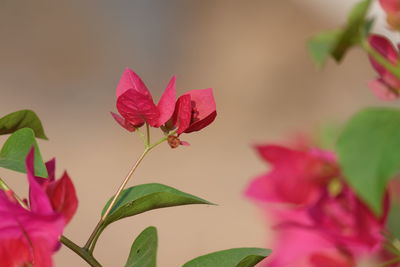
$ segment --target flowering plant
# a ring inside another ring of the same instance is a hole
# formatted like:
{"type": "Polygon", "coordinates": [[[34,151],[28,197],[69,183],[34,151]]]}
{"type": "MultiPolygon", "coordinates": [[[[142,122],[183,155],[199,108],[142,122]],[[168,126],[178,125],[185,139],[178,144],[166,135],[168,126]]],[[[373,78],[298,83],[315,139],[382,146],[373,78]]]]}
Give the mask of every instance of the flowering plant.
{"type": "MultiPolygon", "coordinates": [[[[359,111],[348,121],[338,136],[333,149],[328,150],[313,141],[301,142],[295,145],[283,145],[269,144],[256,146],[257,153],[271,166],[269,171],[251,180],[245,192],[246,196],[260,204],[269,203],[264,208],[274,221],[276,236],[272,255],[265,262],[265,266],[276,267],[300,266],[321,267],[333,266],[348,267],[359,266],[365,259],[381,266],[400,266],[399,230],[399,203],[396,179],[400,169],[400,110],[392,107],[373,107],[359,111]]],[[[363,49],[378,77],[369,81],[368,86],[380,101],[398,101],[400,94],[400,72],[399,51],[386,36],[373,33],[374,18],[367,17],[373,0],[362,0],[351,11],[346,24],[341,28],[320,33],[310,39],[308,44],[313,60],[322,68],[330,56],[337,62],[341,62],[350,48],[359,47],[363,49]]],[[[380,0],[379,3],[387,15],[388,28],[393,32],[399,31],[400,0],[380,0]]]]}
{"type": "MultiPolygon", "coordinates": [[[[9,114],[0,119],[0,135],[11,134],[4,144],[0,152],[0,167],[20,172],[26,173],[29,187],[29,195],[27,199],[21,198],[8,186],[5,179],[0,178],[0,266],[13,267],[25,266],[46,267],[53,266],[52,256],[63,244],[70,249],[92,266],[102,266],[95,256],[94,252],[97,241],[108,225],[124,218],[134,216],[155,209],[185,205],[198,204],[213,205],[211,202],[168,186],[155,183],[143,184],[126,188],[128,182],[146,155],[156,147],[167,142],[172,149],[189,143],[180,140],[181,135],[201,130],[211,124],[216,117],[216,108],[212,89],[198,90],[191,90],[176,99],[175,78],[171,79],[157,105],[154,103],[152,95],[138,75],[130,69],[125,69],[116,91],[117,98],[116,105],[119,114],[111,113],[116,122],[126,130],[138,135],[143,141],[144,150],[135,162],[113,197],[105,204],[98,223],[82,247],[63,235],[64,229],[74,216],[78,206],[78,198],[72,181],[66,171],[60,179],[55,179],[55,158],[44,163],[36,138],[47,139],[40,120],[32,110],[22,110],[9,114]],[[161,129],[163,136],[158,140],[152,143],[151,128],[161,129]]],[[[235,266],[253,266],[268,256],[269,250],[251,247],[230,249],[208,254],[194,259],[184,264],[185,267],[204,266],[226,267],[235,266]]],[[[133,243],[125,266],[136,267],[156,267],[157,239],[157,229],[151,226],[141,232],[133,243]]]]}

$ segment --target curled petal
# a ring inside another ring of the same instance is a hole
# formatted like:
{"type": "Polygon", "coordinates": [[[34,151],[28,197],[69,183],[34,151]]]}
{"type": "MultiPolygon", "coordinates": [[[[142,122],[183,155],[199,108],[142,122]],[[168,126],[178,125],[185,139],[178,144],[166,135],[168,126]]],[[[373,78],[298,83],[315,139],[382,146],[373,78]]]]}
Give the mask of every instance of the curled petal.
{"type": "Polygon", "coordinates": [[[185,131],[189,126],[191,121],[192,112],[191,105],[191,100],[190,95],[184,95],[180,96],[176,104],[175,111],[173,115],[173,124],[178,126],[178,130],[177,131],[178,135],[185,131]]]}
{"type": "Polygon", "coordinates": [[[133,132],[137,129],[134,126],[122,117],[119,115],[115,113],[111,112],[111,114],[117,123],[124,128],[130,132],[133,132]]]}

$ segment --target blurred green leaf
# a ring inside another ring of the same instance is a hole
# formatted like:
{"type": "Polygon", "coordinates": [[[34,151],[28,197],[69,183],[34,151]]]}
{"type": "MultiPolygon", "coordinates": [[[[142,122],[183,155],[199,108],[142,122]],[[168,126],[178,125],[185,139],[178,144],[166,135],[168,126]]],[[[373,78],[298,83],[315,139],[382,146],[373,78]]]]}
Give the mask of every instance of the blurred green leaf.
{"type": "MultiPolygon", "coordinates": [[[[103,228],[109,224],[123,218],[136,215],[150,210],[168,207],[193,204],[205,204],[212,205],[212,203],[205,200],[165,185],[154,183],[149,184],[144,184],[131,187],[122,191],[122,192],[111,211],[104,221],[103,228]]],[[[112,200],[110,199],[105,206],[102,212],[103,215],[112,200]]]]}
{"type": "Polygon", "coordinates": [[[337,148],[340,163],[345,178],[358,194],[372,209],[379,216],[382,212],[382,203],[384,194],[388,181],[393,178],[400,171],[400,110],[392,108],[367,108],[354,115],[346,125],[344,130],[338,139],[337,148]]]}
{"type": "Polygon", "coordinates": [[[47,171],[38,147],[33,130],[29,128],[24,128],[16,131],[7,139],[2,148],[0,152],[0,167],[16,171],[26,173],[25,162],[25,158],[32,146],[36,147],[35,148],[35,175],[42,177],[47,177],[47,171]]]}
{"type": "Polygon", "coordinates": [[[1,118],[0,119],[0,135],[9,134],[23,128],[29,128],[33,130],[36,137],[47,140],[48,139],[46,136],[41,122],[37,115],[33,111],[29,110],[21,110],[9,114],[1,118]]]}
{"type": "Polygon", "coordinates": [[[372,20],[367,20],[366,17],[372,1],[370,0],[363,0],[354,6],[349,15],[346,25],[339,30],[321,32],[310,39],[308,43],[308,48],[314,61],[319,67],[323,67],[327,59],[331,56],[338,62],[342,60],[347,51],[353,46],[359,43],[362,37],[366,35],[369,31],[372,25],[372,20]]]}
{"type": "Polygon", "coordinates": [[[265,258],[271,254],[271,250],[259,248],[233,248],[235,249],[230,249],[216,252],[204,255],[196,258],[184,264],[183,267],[240,267],[250,267],[254,266],[265,258]]]}
{"type": "Polygon", "coordinates": [[[337,43],[339,37],[342,33],[339,29],[334,31],[328,31],[317,34],[311,38],[308,42],[308,48],[312,58],[317,66],[321,68],[323,67],[334,49],[337,43]]]}
{"type": "Polygon", "coordinates": [[[156,261],[158,241],[157,236],[157,229],[151,226],[142,231],[141,233],[135,240],[131,247],[130,253],[125,267],[156,267],[156,261]]]}

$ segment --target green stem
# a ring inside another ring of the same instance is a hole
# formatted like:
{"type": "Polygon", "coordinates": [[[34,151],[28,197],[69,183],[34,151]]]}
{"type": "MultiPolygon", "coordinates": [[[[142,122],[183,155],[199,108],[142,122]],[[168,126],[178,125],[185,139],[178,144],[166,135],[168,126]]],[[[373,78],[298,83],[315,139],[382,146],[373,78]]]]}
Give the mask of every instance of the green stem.
{"type": "Polygon", "coordinates": [[[146,147],[143,152],[137,160],[125,178],[119,187],[110,204],[105,212],[101,217],[99,221],[89,238],[84,247],[85,249],[89,249],[90,246],[95,237],[96,237],[97,233],[101,227],[102,224],[108,215],[115,204],[117,199],[128,182],[132,175],[139,165],[145,156],[150,150],[150,148],[146,147]]]}
{"type": "Polygon", "coordinates": [[[150,141],[151,143],[150,136],[150,130],[149,125],[150,124],[146,123],[146,137],[147,135],[146,144],[146,148],[150,146],[150,141]]]}
{"type": "Polygon", "coordinates": [[[101,225],[94,238],[93,239],[92,243],[90,245],[89,250],[92,254],[94,250],[94,249],[99,238],[104,229],[105,228],[101,227],[103,225],[101,225]]]}
{"type": "MultiPolygon", "coordinates": [[[[145,148],[143,152],[136,161],[131,169],[119,187],[116,193],[112,199],[110,204],[107,209],[101,217],[96,226],[92,232],[84,247],[83,248],[91,253],[93,252],[98,239],[100,235],[103,230],[102,227],[104,222],[114,206],[118,198],[122,192],[128,182],[137,168],[147,154],[151,150],[158,145],[164,142],[168,139],[168,135],[162,138],[153,144],[150,144],[150,129],[148,124],[146,122],[146,135],[145,148]]],[[[175,132],[171,133],[175,135],[175,132]]]]}
{"type": "MultiPolygon", "coordinates": [[[[118,189],[106,211],[102,216],[91,234],[84,247],[84,249],[88,250],[91,252],[93,252],[98,239],[100,235],[103,230],[102,227],[105,220],[111,211],[122,191],[137,168],[148,152],[158,145],[164,142],[168,139],[168,136],[165,136],[155,143],[150,145],[146,145],[144,150],[140,157],[137,160],[127,175],[118,189]]],[[[150,140],[149,136],[148,138],[147,140],[150,140]]],[[[149,135],[149,130],[147,134],[149,135]]]]}
{"type": "Polygon", "coordinates": [[[374,58],[375,61],[381,65],[386,69],[392,74],[398,78],[400,79],[400,65],[395,65],[383,56],[371,46],[370,45],[367,40],[363,40],[362,42],[361,40],[361,46],[370,56],[374,58]]]}
{"type": "Polygon", "coordinates": [[[64,236],[63,235],[60,239],[61,243],[62,243],[77,254],[87,262],[90,266],[95,267],[102,267],[102,266],[93,256],[90,252],[85,249],[80,247],[66,237],[64,236]]]}

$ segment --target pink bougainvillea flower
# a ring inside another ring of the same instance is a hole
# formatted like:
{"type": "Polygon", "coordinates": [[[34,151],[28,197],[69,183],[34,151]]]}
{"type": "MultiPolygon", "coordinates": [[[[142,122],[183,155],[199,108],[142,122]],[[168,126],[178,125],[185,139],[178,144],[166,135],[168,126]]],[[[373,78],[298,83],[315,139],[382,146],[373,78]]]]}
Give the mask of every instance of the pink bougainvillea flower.
{"type": "Polygon", "coordinates": [[[175,77],[172,77],[157,105],[154,102],[151,94],[142,80],[133,70],[127,68],[124,72],[116,89],[117,103],[117,108],[120,115],[113,113],[111,114],[117,122],[123,127],[129,131],[132,131],[146,123],[153,127],[159,127],[171,118],[174,111],[176,96],[175,81],[175,77]]]}
{"type": "Polygon", "coordinates": [[[380,4],[386,13],[387,15],[387,22],[391,27],[392,29],[396,30],[400,30],[400,0],[379,0],[380,4]]]}
{"type": "Polygon", "coordinates": [[[302,150],[297,150],[275,145],[267,145],[263,146],[257,146],[256,148],[262,158],[271,164],[271,171],[256,178],[251,182],[246,191],[246,196],[260,201],[288,203],[301,205],[308,204],[316,200],[320,193],[321,188],[327,185],[329,181],[339,175],[339,170],[334,159],[334,156],[328,152],[314,149],[302,150]]]}
{"type": "MultiPolygon", "coordinates": [[[[400,79],[391,73],[381,65],[377,62],[370,56],[370,60],[373,67],[379,75],[378,78],[369,82],[369,86],[370,88],[376,96],[378,98],[382,100],[390,101],[398,98],[400,90],[400,79]]],[[[374,34],[369,36],[368,41],[372,48],[373,48],[390,62],[395,65],[399,63],[399,53],[393,45],[390,40],[383,36],[374,34]]]]}
{"type": "Polygon", "coordinates": [[[308,211],[309,215],[313,222],[315,228],[318,228],[321,233],[335,243],[348,248],[354,255],[358,255],[378,251],[381,247],[383,239],[382,233],[387,219],[388,211],[388,198],[386,198],[383,205],[384,214],[380,217],[375,216],[369,208],[352,192],[348,186],[345,186],[337,196],[333,196],[327,193],[323,194],[316,204],[310,207],[308,211]]]}
{"type": "Polygon", "coordinates": [[[75,188],[68,174],[65,171],[60,179],[56,180],[55,177],[55,158],[46,163],[46,166],[48,174],[48,178],[34,177],[34,167],[33,162],[27,162],[27,171],[28,175],[33,176],[45,191],[47,195],[50,200],[52,207],[54,211],[63,215],[67,224],[71,220],[75,213],[77,209],[78,205],[78,201],[75,188]]]}
{"type": "Polygon", "coordinates": [[[34,176],[32,167],[34,160],[34,152],[32,148],[26,159],[26,166],[30,192],[29,201],[29,205],[30,211],[24,208],[9,194],[0,190],[0,261],[3,266],[20,267],[18,266],[52,267],[52,255],[59,246],[59,238],[62,234],[65,225],[65,221],[64,217],[53,209],[51,202],[44,189],[36,180],[34,176]]]}
{"type": "MultiPolygon", "coordinates": [[[[22,266],[29,266],[29,264],[36,267],[48,267],[52,266],[52,261],[51,256],[58,245],[58,241],[63,231],[64,225],[64,219],[59,214],[53,213],[49,213],[45,214],[38,212],[29,211],[23,208],[13,200],[8,198],[4,192],[0,190],[0,261],[3,266],[17,267],[22,266]]],[[[40,201],[41,197],[46,198],[44,191],[40,198],[38,195],[33,202],[40,201]]]]}
{"type": "Polygon", "coordinates": [[[203,129],[214,121],[217,114],[215,101],[213,95],[212,88],[200,90],[192,90],[179,97],[176,103],[174,112],[172,117],[162,128],[165,133],[169,133],[173,129],[177,128],[176,135],[168,135],[168,142],[171,148],[175,148],[181,145],[189,146],[189,142],[181,141],[179,137],[182,133],[189,133],[203,129]]]}
{"type": "Polygon", "coordinates": [[[192,90],[179,97],[176,103],[175,110],[172,117],[172,124],[178,128],[177,133],[179,136],[182,133],[189,133],[203,129],[214,121],[217,115],[215,102],[212,89],[208,88],[209,89],[197,90],[192,90]]]}
{"type": "Polygon", "coordinates": [[[270,261],[266,261],[266,266],[271,267],[290,267],[294,266],[315,267],[340,266],[347,267],[354,267],[357,259],[371,253],[379,252],[382,248],[384,238],[381,233],[384,229],[388,209],[385,207],[385,214],[380,218],[373,215],[371,211],[351,192],[349,188],[345,187],[337,196],[333,196],[323,191],[319,200],[311,205],[303,208],[289,209],[272,213],[278,223],[276,227],[277,237],[274,253],[270,261]]]}
{"type": "Polygon", "coordinates": [[[256,147],[262,158],[271,164],[271,170],[267,173],[256,178],[251,182],[246,192],[246,196],[261,202],[271,202],[291,204],[296,205],[268,205],[266,209],[271,219],[275,221],[276,239],[271,258],[265,262],[265,266],[272,267],[355,267],[358,259],[372,253],[378,254],[382,249],[384,239],[382,235],[387,219],[389,207],[388,195],[386,195],[383,207],[383,215],[378,217],[363,203],[344,181],[334,154],[330,152],[314,148],[308,145],[302,145],[300,149],[292,149],[277,145],[267,145],[256,147]]]}
{"type": "Polygon", "coordinates": [[[355,267],[353,257],[346,252],[338,250],[336,244],[327,239],[316,230],[306,226],[302,226],[302,224],[311,224],[310,219],[304,211],[290,211],[290,219],[296,219],[296,222],[286,223],[286,225],[277,228],[277,236],[272,254],[265,262],[264,266],[271,267],[328,267],[332,266],[339,267],[355,267]]]}

